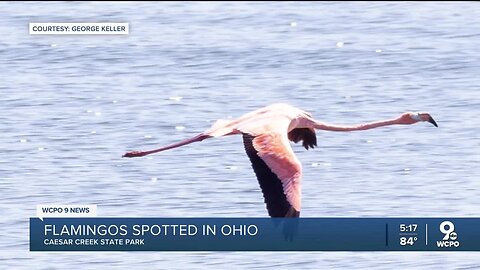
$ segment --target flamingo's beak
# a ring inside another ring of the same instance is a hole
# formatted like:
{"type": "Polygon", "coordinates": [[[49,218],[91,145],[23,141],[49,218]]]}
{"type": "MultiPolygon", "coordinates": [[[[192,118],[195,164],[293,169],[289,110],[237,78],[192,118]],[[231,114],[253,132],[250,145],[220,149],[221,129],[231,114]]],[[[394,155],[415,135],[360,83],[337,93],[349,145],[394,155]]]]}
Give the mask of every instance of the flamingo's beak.
{"type": "Polygon", "coordinates": [[[435,121],[430,115],[427,121],[434,125],[436,127],[438,127],[438,125],[435,121]]]}

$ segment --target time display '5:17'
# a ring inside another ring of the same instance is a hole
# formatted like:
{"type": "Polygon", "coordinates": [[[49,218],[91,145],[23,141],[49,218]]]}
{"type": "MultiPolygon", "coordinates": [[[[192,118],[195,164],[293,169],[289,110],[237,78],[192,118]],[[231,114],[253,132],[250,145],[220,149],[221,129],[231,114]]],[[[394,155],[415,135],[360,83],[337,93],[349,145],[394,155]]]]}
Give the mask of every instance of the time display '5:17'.
{"type": "Polygon", "coordinates": [[[417,224],[400,224],[400,232],[416,232],[417,226],[417,224]]]}

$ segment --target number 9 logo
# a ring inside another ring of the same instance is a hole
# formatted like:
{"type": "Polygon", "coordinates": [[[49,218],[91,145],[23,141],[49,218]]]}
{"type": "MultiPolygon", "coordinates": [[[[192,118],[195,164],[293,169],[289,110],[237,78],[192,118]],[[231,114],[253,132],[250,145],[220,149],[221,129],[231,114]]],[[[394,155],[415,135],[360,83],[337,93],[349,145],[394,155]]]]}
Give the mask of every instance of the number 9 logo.
{"type": "Polygon", "coordinates": [[[446,235],[443,238],[443,240],[448,240],[450,237],[450,235],[453,231],[454,233],[454,224],[452,222],[448,221],[445,221],[440,224],[440,231],[446,235]],[[448,229],[445,228],[448,226],[448,229]]]}

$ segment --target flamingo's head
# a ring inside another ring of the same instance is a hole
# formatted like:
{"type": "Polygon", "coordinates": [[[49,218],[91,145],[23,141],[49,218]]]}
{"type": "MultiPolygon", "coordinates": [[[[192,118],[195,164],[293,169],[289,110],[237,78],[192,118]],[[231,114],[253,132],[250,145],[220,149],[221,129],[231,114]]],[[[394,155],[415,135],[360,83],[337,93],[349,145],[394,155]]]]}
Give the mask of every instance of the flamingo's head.
{"type": "Polygon", "coordinates": [[[413,124],[419,122],[428,122],[435,126],[435,127],[439,127],[435,121],[432,116],[428,113],[422,112],[406,112],[400,116],[399,121],[402,124],[413,124]]]}

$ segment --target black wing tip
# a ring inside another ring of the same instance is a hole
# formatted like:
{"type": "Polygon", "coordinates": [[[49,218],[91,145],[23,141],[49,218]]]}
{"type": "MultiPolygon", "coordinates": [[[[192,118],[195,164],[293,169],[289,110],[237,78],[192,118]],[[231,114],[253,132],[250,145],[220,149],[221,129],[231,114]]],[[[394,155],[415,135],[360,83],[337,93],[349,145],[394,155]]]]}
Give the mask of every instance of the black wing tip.
{"type": "Polygon", "coordinates": [[[288,218],[296,218],[300,217],[300,211],[298,211],[292,207],[291,206],[289,210],[286,214],[285,217],[288,218]]]}
{"type": "Polygon", "coordinates": [[[303,145],[306,150],[309,150],[309,148],[314,149],[316,147],[318,147],[316,142],[312,143],[311,143],[304,141],[303,145]]]}
{"type": "Polygon", "coordinates": [[[297,143],[303,140],[302,144],[305,149],[313,148],[317,147],[317,140],[316,136],[315,131],[309,128],[296,128],[294,129],[288,133],[288,138],[295,143],[297,143]]]}
{"type": "Polygon", "coordinates": [[[269,209],[269,216],[272,218],[299,218],[300,216],[300,211],[298,211],[294,208],[290,206],[290,207],[286,213],[284,212],[280,212],[270,211],[269,209]]]}

